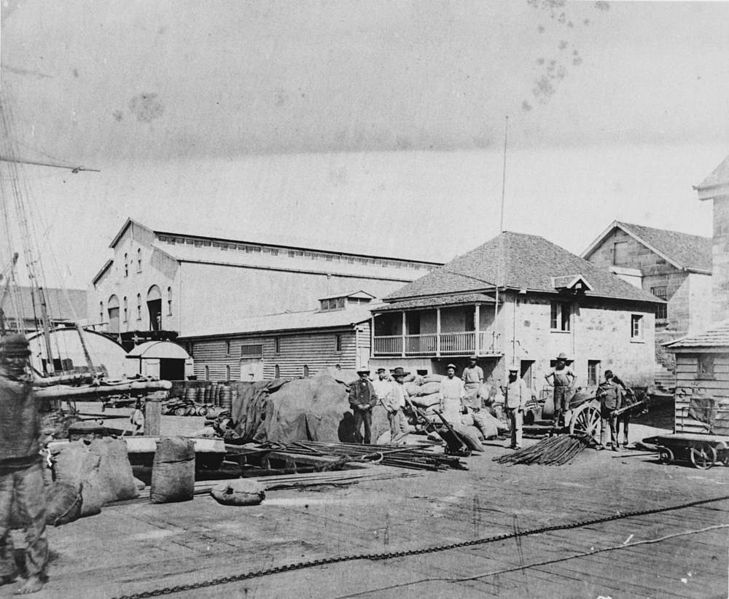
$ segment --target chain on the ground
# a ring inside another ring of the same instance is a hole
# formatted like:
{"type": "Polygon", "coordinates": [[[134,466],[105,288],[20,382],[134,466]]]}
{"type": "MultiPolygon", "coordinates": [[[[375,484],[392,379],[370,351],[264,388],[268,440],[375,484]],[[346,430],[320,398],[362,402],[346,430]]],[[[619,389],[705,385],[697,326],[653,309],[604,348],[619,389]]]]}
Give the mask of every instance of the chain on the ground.
{"type": "Polygon", "coordinates": [[[233,583],[280,573],[351,561],[362,560],[374,561],[420,555],[507,540],[512,538],[530,536],[555,531],[572,529],[622,519],[683,509],[710,503],[729,500],[729,495],[719,497],[695,501],[672,506],[627,512],[619,512],[609,516],[506,533],[498,535],[465,541],[431,546],[415,549],[375,553],[365,553],[335,556],[313,560],[297,562],[274,567],[184,584],[119,596],[113,599],[143,599],[233,583]]]}

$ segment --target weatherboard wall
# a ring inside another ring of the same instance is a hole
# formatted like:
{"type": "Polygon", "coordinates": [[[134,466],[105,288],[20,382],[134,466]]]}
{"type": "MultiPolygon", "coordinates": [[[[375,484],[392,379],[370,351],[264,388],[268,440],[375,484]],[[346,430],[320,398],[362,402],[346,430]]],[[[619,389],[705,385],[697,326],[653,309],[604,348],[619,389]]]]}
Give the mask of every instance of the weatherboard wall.
{"type": "Polygon", "coordinates": [[[712,258],[713,285],[712,294],[712,321],[717,322],[729,318],[729,197],[724,196],[713,199],[713,235],[712,258]]]}
{"type": "Polygon", "coordinates": [[[674,396],[675,404],[675,432],[682,432],[729,435],[729,354],[726,350],[703,352],[699,348],[693,353],[676,353],[676,388],[674,396]],[[704,423],[689,416],[689,406],[692,398],[700,399],[704,401],[708,398],[712,399],[714,404],[714,421],[712,430],[704,423]],[[699,359],[702,354],[713,356],[713,372],[707,375],[699,373],[699,359]]]}

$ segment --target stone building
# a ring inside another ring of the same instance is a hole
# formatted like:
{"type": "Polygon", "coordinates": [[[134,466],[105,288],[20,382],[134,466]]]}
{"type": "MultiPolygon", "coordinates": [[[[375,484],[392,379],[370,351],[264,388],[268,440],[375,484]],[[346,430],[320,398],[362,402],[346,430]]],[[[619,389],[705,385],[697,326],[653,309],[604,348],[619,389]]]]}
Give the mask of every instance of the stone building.
{"type": "Polygon", "coordinates": [[[596,385],[605,369],[612,369],[633,384],[651,383],[655,365],[654,314],[663,301],[541,237],[506,232],[383,298],[386,303],[373,308],[373,366],[402,366],[411,371],[420,370],[442,373],[451,361],[462,369],[470,355],[476,355],[486,375],[505,381],[505,369],[514,365],[534,392],[541,390],[545,384],[544,376],[559,353],[565,352],[572,361],[580,385],[596,385]]]}
{"type": "Polygon", "coordinates": [[[710,323],[711,299],[712,238],[615,221],[583,252],[582,257],[595,265],[609,270],[624,280],[666,301],[658,305],[656,315],[656,353],[658,361],[669,369],[673,369],[673,355],[664,351],[662,344],[688,334],[700,331],[710,323]]]}
{"type": "Polygon", "coordinates": [[[715,323],[729,318],[729,155],[720,165],[695,188],[701,201],[712,201],[713,205],[712,280],[712,296],[711,319],[715,323]]]}
{"type": "Polygon", "coordinates": [[[150,227],[128,218],[110,244],[113,254],[94,278],[88,292],[88,320],[98,330],[118,335],[129,347],[142,341],[174,338],[205,330],[225,331],[230,323],[247,317],[316,309],[319,298],[363,288],[375,296],[382,296],[426,273],[439,264],[426,262],[223,238],[150,227]]]}

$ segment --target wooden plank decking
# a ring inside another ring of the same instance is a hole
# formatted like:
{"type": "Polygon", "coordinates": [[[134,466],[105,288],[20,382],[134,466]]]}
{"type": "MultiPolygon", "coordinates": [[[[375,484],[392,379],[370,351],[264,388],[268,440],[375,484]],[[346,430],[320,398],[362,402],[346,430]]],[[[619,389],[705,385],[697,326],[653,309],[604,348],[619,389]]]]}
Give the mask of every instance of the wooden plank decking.
{"type": "MultiPolygon", "coordinates": [[[[54,558],[47,587],[37,597],[111,597],[201,581],[299,562],[346,554],[367,554],[433,546],[534,529],[729,495],[729,469],[720,466],[704,472],[682,465],[659,465],[651,457],[614,458],[612,452],[586,452],[572,464],[561,467],[499,465],[489,459],[505,450],[492,444],[485,455],[469,458],[470,471],[451,471],[384,480],[368,480],[346,488],[271,491],[261,506],[242,508],[224,507],[205,495],[191,502],[169,505],[129,504],[104,508],[102,514],[49,531],[54,558]]],[[[729,528],[711,528],[729,523],[729,498],[716,502],[654,514],[619,519],[431,553],[373,561],[360,560],[287,572],[173,594],[179,597],[300,597],[304,598],[403,597],[727,597],[729,528]]]]}

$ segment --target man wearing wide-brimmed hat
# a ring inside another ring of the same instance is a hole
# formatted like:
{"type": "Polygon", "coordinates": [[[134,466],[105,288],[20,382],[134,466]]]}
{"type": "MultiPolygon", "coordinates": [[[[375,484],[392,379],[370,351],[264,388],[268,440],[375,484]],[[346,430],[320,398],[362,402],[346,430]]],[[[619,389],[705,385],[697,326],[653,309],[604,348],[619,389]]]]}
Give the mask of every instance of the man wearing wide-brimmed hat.
{"type": "Polygon", "coordinates": [[[46,570],[48,559],[48,547],[45,528],[45,492],[40,447],[41,422],[38,408],[32,392],[32,380],[28,371],[29,345],[24,335],[14,334],[0,339],[0,585],[12,583],[17,575],[13,546],[10,534],[10,519],[11,507],[14,501],[25,525],[26,540],[25,559],[28,577],[16,592],[20,594],[32,593],[41,589],[46,579],[46,570]]]}
{"type": "Polygon", "coordinates": [[[368,367],[364,366],[360,366],[356,372],[360,378],[349,386],[349,402],[353,412],[354,418],[355,440],[360,443],[371,444],[371,438],[372,410],[378,401],[378,397],[372,383],[369,378],[370,371],[368,367]],[[364,424],[364,434],[363,436],[361,430],[364,424]]]}
{"type": "Polygon", "coordinates": [[[570,389],[573,387],[576,377],[574,373],[568,365],[568,358],[566,354],[562,352],[556,357],[556,366],[545,375],[547,382],[554,386],[554,427],[560,426],[560,419],[563,413],[569,409],[569,403],[570,389]],[[550,383],[550,378],[552,378],[552,382],[550,383]]]}
{"type": "Polygon", "coordinates": [[[404,379],[409,373],[405,371],[402,367],[397,367],[391,371],[392,382],[390,380],[390,388],[386,394],[380,397],[383,406],[387,412],[390,429],[390,444],[400,444],[404,442],[408,433],[408,426],[407,419],[404,413],[404,409],[409,398],[408,393],[404,385],[404,379]]]}

